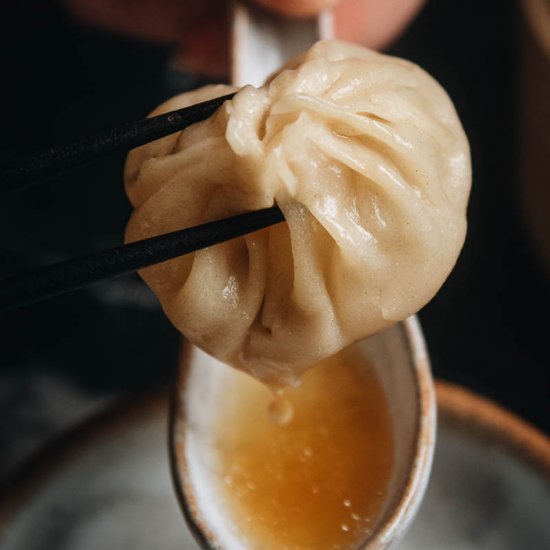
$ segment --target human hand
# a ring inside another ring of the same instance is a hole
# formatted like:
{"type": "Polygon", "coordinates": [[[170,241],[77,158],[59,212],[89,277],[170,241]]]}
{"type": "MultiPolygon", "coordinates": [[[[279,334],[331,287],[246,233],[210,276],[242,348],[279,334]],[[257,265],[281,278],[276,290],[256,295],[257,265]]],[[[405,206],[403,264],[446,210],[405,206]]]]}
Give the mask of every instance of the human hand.
{"type": "MultiPolygon", "coordinates": [[[[227,50],[229,38],[229,3],[225,0],[65,0],[66,5],[73,16],[89,25],[160,44],[174,44],[177,61],[192,72],[221,77],[226,76],[229,68],[227,50]]],[[[288,16],[297,17],[310,16],[326,8],[331,8],[333,13],[335,38],[361,44],[374,49],[381,49],[394,39],[407,25],[423,4],[424,0],[317,0],[255,0],[269,9],[288,16]]]]}

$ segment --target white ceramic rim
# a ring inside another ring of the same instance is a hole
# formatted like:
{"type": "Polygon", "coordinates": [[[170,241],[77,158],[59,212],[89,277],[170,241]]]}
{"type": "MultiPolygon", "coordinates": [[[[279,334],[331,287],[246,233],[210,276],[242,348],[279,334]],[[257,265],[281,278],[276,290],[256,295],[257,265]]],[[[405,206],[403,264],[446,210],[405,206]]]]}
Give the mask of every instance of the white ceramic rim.
{"type": "Polygon", "coordinates": [[[381,525],[378,532],[365,548],[365,550],[381,550],[397,544],[403,537],[413,520],[423,499],[427,486],[431,470],[435,448],[437,426],[436,417],[436,397],[427,348],[421,327],[417,316],[413,315],[399,325],[405,333],[405,338],[411,352],[412,366],[415,372],[414,380],[417,384],[417,403],[420,408],[419,421],[415,438],[414,461],[399,504],[388,519],[381,525]]]}

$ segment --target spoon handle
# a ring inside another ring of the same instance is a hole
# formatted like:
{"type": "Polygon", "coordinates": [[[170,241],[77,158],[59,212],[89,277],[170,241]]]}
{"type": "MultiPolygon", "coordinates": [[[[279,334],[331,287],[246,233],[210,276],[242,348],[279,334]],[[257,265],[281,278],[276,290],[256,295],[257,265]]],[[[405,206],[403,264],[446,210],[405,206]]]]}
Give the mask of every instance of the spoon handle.
{"type": "Polygon", "coordinates": [[[290,19],[249,4],[236,2],[233,8],[232,20],[231,67],[231,79],[233,84],[239,87],[249,84],[257,87],[262,85],[268,76],[292,58],[306,50],[318,40],[332,38],[333,34],[332,13],[327,10],[315,17],[304,19],[290,19]]]}

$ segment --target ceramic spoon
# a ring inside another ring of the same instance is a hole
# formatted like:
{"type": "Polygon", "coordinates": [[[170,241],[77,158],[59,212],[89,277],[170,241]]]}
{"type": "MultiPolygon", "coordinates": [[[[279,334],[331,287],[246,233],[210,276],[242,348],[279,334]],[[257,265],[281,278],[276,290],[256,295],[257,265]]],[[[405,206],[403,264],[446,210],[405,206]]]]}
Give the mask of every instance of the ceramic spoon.
{"type": "MultiPolygon", "coordinates": [[[[393,429],[394,447],[394,466],[379,517],[367,539],[354,550],[378,550],[395,547],[414,518],[425,491],[431,467],[435,441],[435,396],[429,364],[421,330],[416,317],[412,317],[388,330],[355,345],[374,367],[386,397],[393,429]]],[[[218,472],[216,450],[218,445],[215,436],[220,419],[216,413],[226,392],[239,388],[243,374],[220,362],[190,344],[185,344],[180,374],[173,397],[170,430],[170,453],[173,481],[181,508],[195,537],[204,549],[239,550],[253,550],[245,545],[237,534],[220,497],[220,488],[223,482],[218,472]]]]}
{"type": "MultiPolygon", "coordinates": [[[[393,427],[395,454],[394,469],[379,520],[361,548],[374,550],[388,548],[398,540],[412,519],[424,492],[430,469],[435,439],[435,400],[429,364],[418,322],[413,317],[391,329],[357,345],[360,352],[368,356],[375,367],[388,401],[393,427]]],[[[170,429],[170,457],[175,488],[182,509],[196,538],[204,549],[249,550],[236,534],[220,502],[219,493],[220,480],[217,474],[214,433],[219,419],[216,414],[221,396],[235,381],[236,371],[186,343],[179,377],[173,399],[170,429]]],[[[233,16],[233,55],[232,80],[235,85],[261,85],[267,76],[295,55],[307,49],[318,39],[331,37],[331,21],[329,12],[310,20],[290,20],[237,4],[233,16]]]]}

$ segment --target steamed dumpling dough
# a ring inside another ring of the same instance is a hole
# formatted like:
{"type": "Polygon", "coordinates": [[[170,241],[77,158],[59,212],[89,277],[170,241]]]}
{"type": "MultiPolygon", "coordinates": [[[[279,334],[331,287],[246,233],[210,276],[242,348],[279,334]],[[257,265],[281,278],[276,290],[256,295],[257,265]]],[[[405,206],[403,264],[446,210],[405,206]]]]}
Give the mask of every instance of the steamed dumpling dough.
{"type": "MultiPolygon", "coordinates": [[[[409,316],[429,301],[451,271],[463,243],[466,229],[465,213],[471,178],[469,145],[448,94],[426,73],[414,64],[348,44],[331,41],[319,43],[275,74],[262,88],[245,87],[208,119],[179,133],[137,149],[128,156],[125,178],[128,195],[135,208],[127,228],[127,242],[278,204],[287,222],[141,271],[143,277],[157,295],[173,324],[193,343],[222,360],[272,384],[292,383],[308,367],[351,343],[409,316]]],[[[156,110],[155,114],[231,92],[232,88],[217,86],[175,97],[156,110]]]]}

